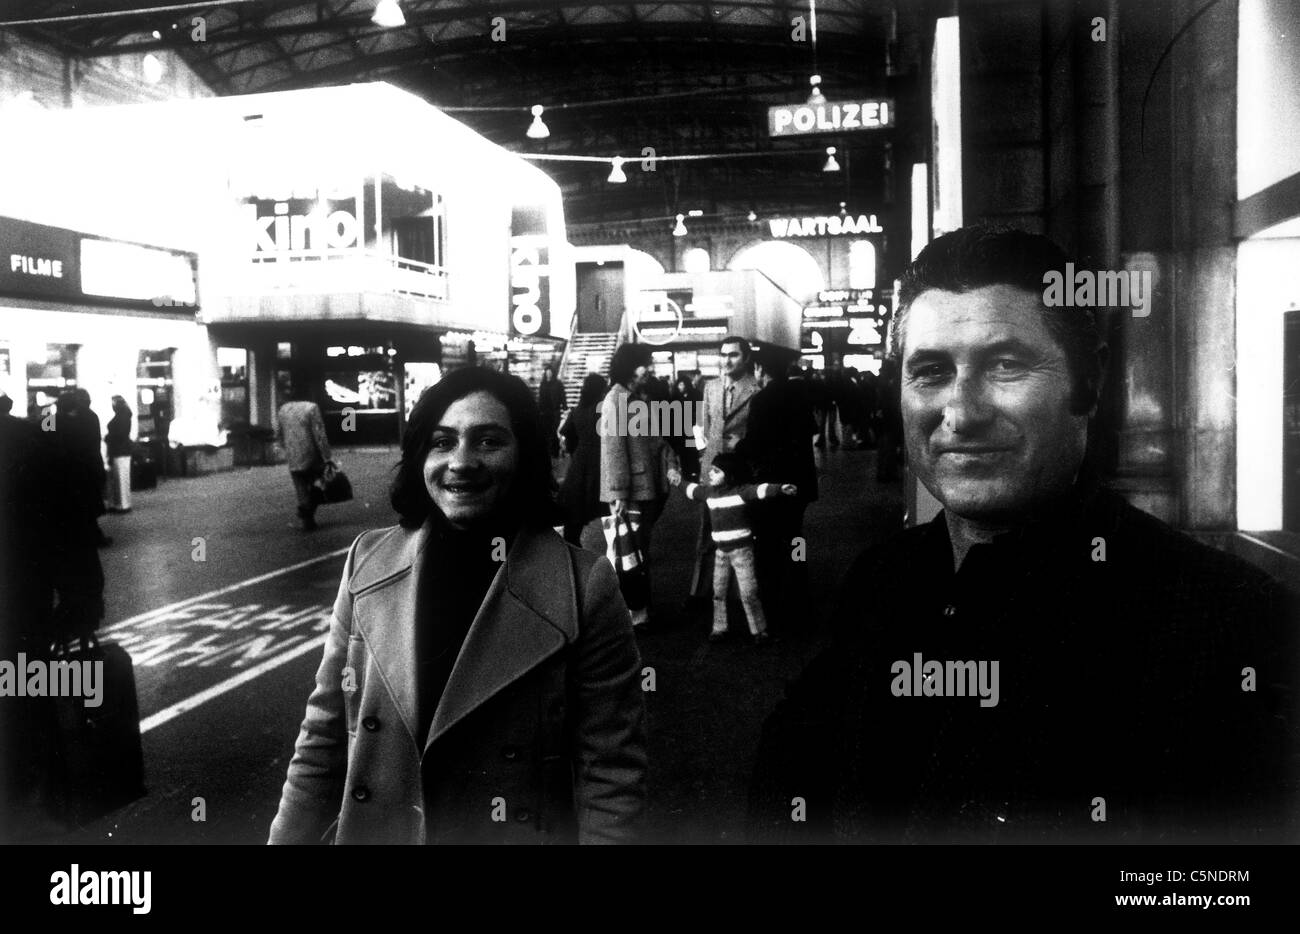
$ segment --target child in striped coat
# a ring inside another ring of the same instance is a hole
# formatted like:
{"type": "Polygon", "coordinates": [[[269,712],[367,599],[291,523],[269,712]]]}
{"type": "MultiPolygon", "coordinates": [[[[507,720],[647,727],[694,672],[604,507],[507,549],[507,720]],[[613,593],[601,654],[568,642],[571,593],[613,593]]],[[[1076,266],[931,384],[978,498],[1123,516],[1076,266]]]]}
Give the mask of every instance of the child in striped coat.
{"type": "Polygon", "coordinates": [[[797,495],[796,485],[765,483],[756,485],[744,482],[748,473],[744,459],[733,453],[723,453],[716,456],[708,472],[709,486],[687,483],[684,494],[692,500],[705,502],[708,508],[715,553],[713,588],[714,600],[713,623],[709,641],[720,641],[728,635],[726,599],[731,573],[734,569],[738,588],[754,643],[763,644],[770,639],[760,599],[754,561],[753,538],[746,513],[746,502],[778,495],[797,495]]]}

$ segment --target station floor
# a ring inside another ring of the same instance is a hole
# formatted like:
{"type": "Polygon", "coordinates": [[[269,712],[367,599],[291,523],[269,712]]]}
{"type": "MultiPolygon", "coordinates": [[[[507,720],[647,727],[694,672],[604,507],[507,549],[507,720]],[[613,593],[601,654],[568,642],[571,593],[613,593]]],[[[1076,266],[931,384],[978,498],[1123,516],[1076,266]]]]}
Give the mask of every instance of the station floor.
{"type": "MultiPolygon", "coordinates": [[[[354,482],[355,501],[321,508],[319,531],[304,534],[294,527],[292,486],[283,467],[256,467],[207,476],[164,480],[156,490],[137,492],[131,514],[106,516],[100,522],[115,543],[101,552],[106,575],[108,614],[101,635],[126,646],[135,663],[149,795],[70,833],[47,834],[45,843],[264,843],[320,654],[320,634],[335,595],[346,549],[361,530],[394,524],[386,493],[397,449],[368,448],[336,452],[354,482]],[[275,624],[249,628],[249,619],[269,619],[275,624]]],[[[696,507],[674,492],[655,532],[651,553],[654,599],[668,626],[639,637],[643,664],[655,668],[655,692],[648,693],[650,774],[646,834],[647,842],[741,842],[751,765],[762,722],[800,670],[825,641],[824,614],[848,565],[862,548],[891,535],[902,523],[901,484],[876,484],[874,451],[818,451],[821,494],[805,515],[812,605],[776,644],[756,648],[743,639],[717,644],[708,643],[709,613],[684,613],[696,532],[696,507]]]]}

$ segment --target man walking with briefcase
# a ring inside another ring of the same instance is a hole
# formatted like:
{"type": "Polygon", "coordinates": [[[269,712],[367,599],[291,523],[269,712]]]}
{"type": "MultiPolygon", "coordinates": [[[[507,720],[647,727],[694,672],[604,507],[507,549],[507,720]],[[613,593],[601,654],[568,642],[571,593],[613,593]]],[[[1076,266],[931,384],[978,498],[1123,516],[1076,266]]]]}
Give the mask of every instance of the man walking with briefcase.
{"type": "Polygon", "coordinates": [[[306,386],[296,385],[291,400],[278,409],[278,437],[286,455],[287,464],[297,495],[297,513],[304,531],[314,530],[317,526],[314,516],[319,501],[312,492],[316,480],[323,475],[326,465],[333,462],[319,406],[308,399],[306,386]]]}

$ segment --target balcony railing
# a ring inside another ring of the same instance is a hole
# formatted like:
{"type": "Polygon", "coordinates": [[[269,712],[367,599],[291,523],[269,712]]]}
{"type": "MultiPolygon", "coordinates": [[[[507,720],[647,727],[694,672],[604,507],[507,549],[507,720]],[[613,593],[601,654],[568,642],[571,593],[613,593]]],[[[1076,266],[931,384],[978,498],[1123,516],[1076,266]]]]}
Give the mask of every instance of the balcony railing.
{"type": "Polygon", "coordinates": [[[446,268],[373,250],[363,251],[345,249],[276,254],[258,253],[252,255],[239,282],[233,284],[232,294],[257,295],[292,293],[347,293],[366,292],[403,294],[440,301],[448,300],[448,276],[446,268]]]}

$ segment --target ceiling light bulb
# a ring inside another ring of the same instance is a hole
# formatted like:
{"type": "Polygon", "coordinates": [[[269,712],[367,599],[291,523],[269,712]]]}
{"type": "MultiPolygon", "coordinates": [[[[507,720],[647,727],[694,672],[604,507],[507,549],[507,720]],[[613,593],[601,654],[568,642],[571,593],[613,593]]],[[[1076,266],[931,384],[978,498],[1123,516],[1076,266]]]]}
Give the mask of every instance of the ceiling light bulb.
{"type": "Polygon", "coordinates": [[[827,160],[823,168],[823,172],[836,172],[840,171],[840,167],[835,157],[836,147],[826,147],[827,156],[827,160]]]}
{"type": "Polygon", "coordinates": [[[747,220],[752,223],[756,221],[757,217],[756,213],[752,210],[750,210],[747,216],[747,220]]]}
{"type": "Polygon", "coordinates": [[[825,104],[825,98],[820,90],[821,76],[815,74],[810,77],[810,82],[812,90],[808,99],[808,104],[812,105],[825,104]]]}
{"type": "Polygon", "coordinates": [[[394,28],[404,26],[406,22],[405,17],[397,0],[379,0],[372,16],[372,22],[383,28],[394,28]]]}
{"type": "Polygon", "coordinates": [[[673,235],[676,237],[681,237],[686,236],[688,232],[684,222],[684,215],[680,213],[676,215],[676,225],[673,230],[673,235]]]}
{"type": "Polygon", "coordinates": [[[607,179],[607,183],[625,183],[627,178],[622,166],[625,160],[621,157],[614,157],[611,161],[612,166],[611,171],[607,179]]]}
{"type": "Polygon", "coordinates": [[[542,114],[544,110],[543,105],[533,105],[531,109],[533,120],[526,133],[529,138],[538,139],[546,138],[550,135],[548,128],[542,119],[542,114]]]}

